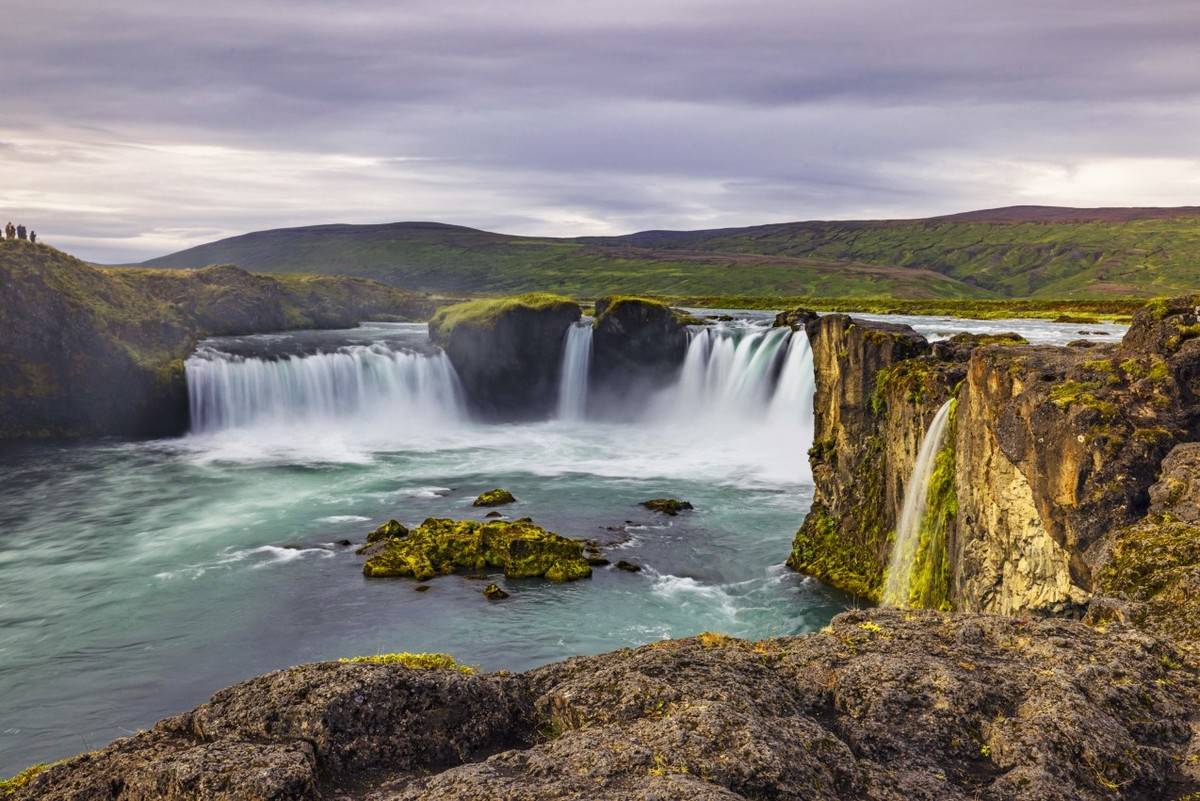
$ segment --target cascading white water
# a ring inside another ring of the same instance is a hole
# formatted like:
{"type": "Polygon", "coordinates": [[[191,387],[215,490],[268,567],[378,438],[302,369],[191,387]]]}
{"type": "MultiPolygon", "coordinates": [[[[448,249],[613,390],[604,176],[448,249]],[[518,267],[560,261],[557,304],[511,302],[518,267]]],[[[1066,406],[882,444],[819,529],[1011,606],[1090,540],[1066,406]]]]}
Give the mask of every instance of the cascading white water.
{"type": "Polygon", "coordinates": [[[708,416],[723,416],[730,419],[776,417],[780,419],[802,420],[811,417],[811,402],[814,383],[811,354],[805,333],[784,327],[773,328],[719,325],[693,332],[677,386],[667,391],[665,404],[672,413],[708,416]]]}
{"type": "Polygon", "coordinates": [[[730,448],[759,454],[759,458],[771,465],[771,474],[804,480],[809,476],[808,450],[811,445],[813,427],[812,402],[815,383],[812,355],[805,332],[783,327],[720,324],[693,331],[678,383],[661,394],[649,415],[664,424],[685,427],[701,440],[727,442],[730,448]]]}
{"type": "Polygon", "coordinates": [[[557,413],[558,419],[577,421],[585,418],[588,388],[588,377],[591,361],[593,327],[591,318],[584,318],[570,327],[565,336],[565,344],[559,391],[557,413]]]}
{"type": "Polygon", "coordinates": [[[948,400],[938,410],[923,438],[912,474],[905,489],[905,496],[900,517],[898,523],[882,599],[883,606],[904,607],[908,605],[909,586],[922,524],[924,520],[928,498],[929,482],[947,425],[951,404],[948,400]]]}
{"type": "Polygon", "coordinates": [[[285,424],[355,417],[395,421],[411,426],[429,422],[465,419],[464,405],[458,379],[447,357],[443,353],[425,354],[392,349],[382,344],[343,347],[334,352],[269,359],[237,356],[204,347],[186,361],[192,432],[201,433],[266,424],[285,424]]]}

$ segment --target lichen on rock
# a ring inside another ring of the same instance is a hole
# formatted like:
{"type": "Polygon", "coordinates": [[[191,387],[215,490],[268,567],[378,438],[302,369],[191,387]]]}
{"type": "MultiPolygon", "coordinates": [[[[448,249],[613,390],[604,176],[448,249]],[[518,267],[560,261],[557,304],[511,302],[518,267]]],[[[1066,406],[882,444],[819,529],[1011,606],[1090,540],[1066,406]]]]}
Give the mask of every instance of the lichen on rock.
{"type": "Polygon", "coordinates": [[[405,537],[386,541],[383,548],[369,558],[363,566],[364,575],[371,577],[407,576],[423,580],[461,570],[480,571],[490,568],[501,569],[508,578],[543,577],[552,581],[569,581],[590,577],[591,569],[583,555],[583,544],[548,531],[524,520],[486,522],[429,518],[405,537]]]}

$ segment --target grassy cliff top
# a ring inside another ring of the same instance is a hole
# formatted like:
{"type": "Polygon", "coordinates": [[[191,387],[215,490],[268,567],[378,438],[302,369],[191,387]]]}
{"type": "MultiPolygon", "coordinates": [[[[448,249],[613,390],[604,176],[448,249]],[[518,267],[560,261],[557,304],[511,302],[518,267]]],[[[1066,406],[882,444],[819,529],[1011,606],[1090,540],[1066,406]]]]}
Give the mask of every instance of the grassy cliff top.
{"type": "Polygon", "coordinates": [[[1195,265],[1200,264],[1200,209],[1074,209],[1014,207],[920,220],[816,221],[694,231],[648,231],[625,236],[566,238],[508,236],[463,227],[428,223],[317,226],[257,232],[199,246],[146,263],[158,267],[192,267],[225,261],[256,271],[358,275],[424,291],[489,294],[544,290],[580,297],[597,297],[616,292],[670,297],[705,296],[948,299],[965,298],[1118,299],[1179,294],[1196,289],[1195,265]]]}
{"type": "Polygon", "coordinates": [[[536,292],[491,299],[479,299],[459,303],[439,309],[430,320],[430,334],[436,339],[448,337],[455,328],[466,325],[481,328],[490,328],[504,315],[518,310],[539,311],[558,309],[579,308],[578,304],[569,298],[550,293],[536,292]]]}

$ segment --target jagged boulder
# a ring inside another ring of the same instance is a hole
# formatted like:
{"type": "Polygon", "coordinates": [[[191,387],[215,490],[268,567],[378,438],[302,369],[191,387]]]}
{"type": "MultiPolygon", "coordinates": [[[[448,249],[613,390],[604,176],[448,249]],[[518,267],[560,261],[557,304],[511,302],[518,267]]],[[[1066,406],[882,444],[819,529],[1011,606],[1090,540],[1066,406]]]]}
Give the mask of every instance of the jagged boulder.
{"type": "Polygon", "coordinates": [[[1100,801],[1186,798],[1200,788],[1194,721],[1200,716],[1197,673],[1184,651],[1120,623],[1097,630],[1076,622],[875,610],[842,614],[819,634],[749,642],[713,633],[550,664],[524,674],[471,675],[454,670],[414,670],[397,663],[324,663],[271,673],[217,693],[210,702],[145,732],[41,771],[15,792],[11,801],[147,800],[178,801],[317,801],[454,801],[610,799],[897,801],[926,798],[1014,801],[1100,801]]]}
{"type": "Polygon", "coordinates": [[[648,391],[668,385],[674,381],[686,355],[688,344],[687,326],[692,318],[659,301],[640,297],[612,296],[596,300],[591,374],[598,392],[606,396],[609,403],[634,402],[648,391]]]}
{"type": "Polygon", "coordinates": [[[657,498],[641,502],[640,505],[646,509],[670,516],[676,516],[682,511],[689,511],[695,509],[690,502],[672,498],[657,498]]]}
{"type": "Polygon", "coordinates": [[[569,327],[581,317],[581,307],[570,299],[546,293],[532,293],[506,298],[470,301],[440,309],[429,322],[431,340],[445,350],[463,384],[468,404],[475,414],[488,419],[535,419],[548,415],[556,403],[565,335],[569,327]]]}

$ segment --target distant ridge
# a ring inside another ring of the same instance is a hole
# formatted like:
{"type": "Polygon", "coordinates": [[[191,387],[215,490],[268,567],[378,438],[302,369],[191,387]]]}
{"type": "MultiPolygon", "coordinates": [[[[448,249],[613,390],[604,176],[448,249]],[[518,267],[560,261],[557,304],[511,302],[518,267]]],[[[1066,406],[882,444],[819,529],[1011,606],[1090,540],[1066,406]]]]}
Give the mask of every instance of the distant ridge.
{"type": "Polygon", "coordinates": [[[438,222],[401,222],[369,225],[327,224],[253,232],[202,245],[145,262],[146,266],[187,268],[225,262],[260,272],[354,274],[421,291],[468,293],[551,290],[587,297],[619,291],[681,296],[769,296],[941,298],[1097,298],[1164,295],[1200,289],[1200,206],[1136,208],[1076,208],[1024,205],[907,220],[825,220],[688,231],[654,230],[623,235],[566,238],[507,235],[438,222]]]}

